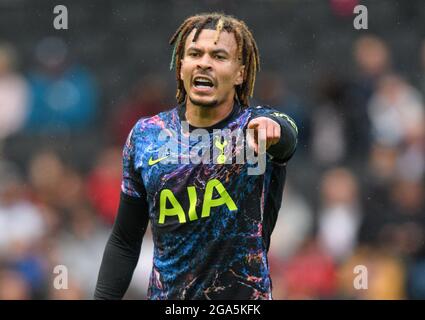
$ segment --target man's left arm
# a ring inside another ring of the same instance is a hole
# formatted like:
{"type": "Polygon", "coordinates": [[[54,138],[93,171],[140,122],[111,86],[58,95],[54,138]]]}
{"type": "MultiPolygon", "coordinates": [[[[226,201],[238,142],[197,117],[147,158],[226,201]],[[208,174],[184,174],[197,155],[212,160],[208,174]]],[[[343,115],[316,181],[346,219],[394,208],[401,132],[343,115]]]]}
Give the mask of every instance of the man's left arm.
{"type": "MultiPolygon", "coordinates": [[[[267,153],[273,157],[276,160],[280,162],[287,162],[292,157],[295,152],[297,144],[298,129],[293,119],[284,113],[268,108],[266,109],[262,109],[260,113],[255,114],[248,124],[248,129],[260,130],[261,129],[265,130],[266,134],[266,147],[267,153]]],[[[255,142],[258,146],[258,141],[255,142]]]]}

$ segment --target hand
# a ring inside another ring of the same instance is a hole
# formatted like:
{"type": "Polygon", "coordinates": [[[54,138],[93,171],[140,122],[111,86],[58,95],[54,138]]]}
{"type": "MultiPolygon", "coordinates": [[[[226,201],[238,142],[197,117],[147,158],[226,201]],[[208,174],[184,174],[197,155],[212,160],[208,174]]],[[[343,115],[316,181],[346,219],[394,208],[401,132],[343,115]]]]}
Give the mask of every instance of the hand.
{"type": "Polygon", "coordinates": [[[281,135],[281,128],[279,124],[275,121],[267,117],[259,117],[250,121],[247,128],[253,130],[254,135],[250,134],[250,131],[248,131],[248,143],[251,148],[258,154],[259,150],[259,140],[263,145],[266,144],[266,150],[271,146],[279,142],[281,135]]]}

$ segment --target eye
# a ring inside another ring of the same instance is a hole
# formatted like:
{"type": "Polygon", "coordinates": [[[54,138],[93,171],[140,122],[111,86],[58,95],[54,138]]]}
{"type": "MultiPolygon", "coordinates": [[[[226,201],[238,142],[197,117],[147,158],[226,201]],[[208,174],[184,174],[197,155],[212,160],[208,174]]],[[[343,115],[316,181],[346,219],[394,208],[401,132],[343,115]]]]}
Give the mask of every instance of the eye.
{"type": "Polygon", "coordinates": [[[215,58],[219,60],[224,60],[227,58],[225,56],[221,55],[215,55],[215,58]]]}
{"type": "Polygon", "coordinates": [[[199,53],[197,52],[190,52],[189,51],[188,56],[193,57],[198,57],[199,55],[199,53]]]}

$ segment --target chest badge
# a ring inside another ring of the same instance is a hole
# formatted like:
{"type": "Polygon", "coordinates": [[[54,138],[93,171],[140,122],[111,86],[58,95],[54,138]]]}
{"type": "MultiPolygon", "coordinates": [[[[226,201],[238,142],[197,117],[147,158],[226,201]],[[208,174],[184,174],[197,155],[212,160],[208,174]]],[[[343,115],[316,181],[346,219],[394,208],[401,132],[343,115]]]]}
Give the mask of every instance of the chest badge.
{"type": "Polygon", "coordinates": [[[217,137],[215,144],[215,145],[220,151],[220,155],[216,158],[217,164],[224,164],[226,160],[226,156],[224,154],[224,148],[226,147],[227,143],[227,142],[225,139],[222,144],[220,141],[222,139],[218,138],[217,137]]]}

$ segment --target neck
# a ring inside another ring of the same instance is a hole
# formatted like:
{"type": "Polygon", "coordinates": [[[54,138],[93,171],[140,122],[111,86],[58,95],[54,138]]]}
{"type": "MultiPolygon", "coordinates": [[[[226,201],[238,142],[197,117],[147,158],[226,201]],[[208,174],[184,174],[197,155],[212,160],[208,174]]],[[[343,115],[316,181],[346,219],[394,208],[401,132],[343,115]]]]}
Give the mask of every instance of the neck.
{"type": "Polygon", "coordinates": [[[225,102],[220,105],[213,107],[205,107],[193,104],[188,98],[186,104],[186,112],[185,117],[189,124],[195,127],[200,127],[200,128],[212,126],[224,119],[232,112],[234,103],[233,99],[225,102]]]}

